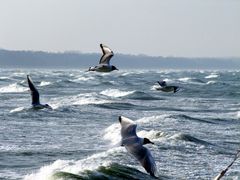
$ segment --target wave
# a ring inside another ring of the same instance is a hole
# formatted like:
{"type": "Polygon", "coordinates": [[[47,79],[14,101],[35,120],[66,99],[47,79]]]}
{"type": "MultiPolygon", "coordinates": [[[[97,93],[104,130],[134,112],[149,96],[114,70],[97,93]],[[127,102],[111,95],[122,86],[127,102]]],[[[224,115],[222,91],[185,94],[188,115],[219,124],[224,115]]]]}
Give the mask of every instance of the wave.
{"type": "Polygon", "coordinates": [[[25,108],[26,107],[19,107],[17,108],[16,108],[12,110],[10,110],[10,113],[14,113],[23,111],[25,108]]]}
{"type": "Polygon", "coordinates": [[[75,82],[79,82],[84,81],[94,80],[95,78],[91,76],[90,77],[78,76],[80,77],[75,77],[77,78],[71,81],[75,82]]]}
{"type": "Polygon", "coordinates": [[[123,91],[116,89],[109,89],[105,90],[101,92],[100,93],[100,94],[111,97],[122,97],[127,96],[134,93],[136,91],[123,91]]]}
{"type": "Polygon", "coordinates": [[[205,84],[216,84],[216,81],[209,81],[205,84]]]}
{"type": "MultiPolygon", "coordinates": [[[[139,164],[136,168],[140,168],[142,171],[135,168],[131,165],[125,165],[124,162],[129,157],[124,155],[127,153],[124,147],[116,147],[109,150],[95,154],[83,159],[75,161],[76,160],[57,160],[51,164],[41,167],[38,171],[31,174],[27,174],[24,178],[24,180],[36,180],[59,179],[115,179],[151,179],[152,177],[147,174],[139,164]],[[113,162],[113,158],[119,163],[113,162]]],[[[161,178],[168,178],[165,176],[161,176],[161,178]]]]}
{"type": "Polygon", "coordinates": [[[140,91],[134,91],[134,93],[130,94],[127,96],[129,99],[140,100],[161,100],[161,98],[152,96],[144,92],[140,91]]]}
{"type": "Polygon", "coordinates": [[[238,111],[236,115],[237,119],[239,119],[240,121],[240,111],[238,111]]]}
{"type": "Polygon", "coordinates": [[[144,106],[135,105],[130,103],[115,102],[107,101],[106,102],[100,103],[96,104],[98,103],[93,104],[95,105],[102,108],[111,109],[126,110],[133,109],[144,110],[149,109],[144,106]]]}
{"type": "Polygon", "coordinates": [[[10,78],[5,76],[1,76],[3,77],[0,77],[0,80],[9,80],[10,78]]]}
{"type": "Polygon", "coordinates": [[[181,140],[189,142],[192,142],[196,144],[208,145],[212,144],[206,141],[202,140],[201,140],[190,135],[181,133],[177,133],[177,134],[172,135],[169,139],[181,140]]]}
{"type": "Polygon", "coordinates": [[[80,175],[86,171],[92,171],[97,169],[98,167],[103,166],[108,166],[111,162],[111,157],[118,154],[123,152],[125,148],[121,147],[116,147],[118,148],[113,148],[109,150],[102,152],[94,154],[86,158],[77,161],[71,160],[57,160],[51,164],[49,165],[44,166],[39,169],[38,172],[26,175],[24,178],[26,180],[40,180],[51,179],[54,175],[55,174],[59,172],[65,172],[80,175]]]}
{"type": "Polygon", "coordinates": [[[214,73],[212,73],[204,78],[209,79],[220,77],[219,76],[219,75],[214,73]]]}
{"type": "Polygon", "coordinates": [[[147,124],[151,122],[151,123],[156,122],[157,122],[157,123],[163,119],[167,118],[169,116],[167,114],[163,114],[161,115],[152,116],[148,117],[144,117],[137,120],[136,122],[142,124],[147,124]]]}
{"type": "Polygon", "coordinates": [[[151,86],[150,90],[157,90],[160,86],[157,84],[153,84],[155,85],[151,86]]]}
{"type": "Polygon", "coordinates": [[[52,84],[51,82],[43,81],[38,85],[41,86],[46,86],[52,84]]]}
{"type": "Polygon", "coordinates": [[[201,84],[205,83],[206,82],[202,80],[197,78],[183,77],[185,78],[179,78],[178,80],[185,83],[201,84]]]}
{"type": "MultiPolygon", "coordinates": [[[[121,179],[131,179],[135,180],[140,179],[155,179],[157,178],[153,178],[147,174],[140,171],[132,167],[118,164],[119,163],[110,163],[106,165],[101,165],[95,169],[87,170],[89,169],[84,170],[81,172],[70,172],[67,170],[57,170],[50,175],[52,176],[43,176],[45,175],[39,176],[27,176],[26,175],[25,180],[38,180],[55,179],[68,180],[70,179],[75,180],[79,179],[83,180],[96,179],[116,179],[114,180],[121,179]]],[[[163,176],[160,178],[162,179],[165,177],[163,176]]],[[[62,162],[57,162],[60,163],[62,162]]]]}
{"type": "Polygon", "coordinates": [[[3,87],[0,88],[0,93],[11,93],[24,92],[28,90],[28,88],[21,86],[16,83],[12,84],[11,84],[7,86],[3,87]]]}
{"type": "Polygon", "coordinates": [[[178,80],[183,82],[187,82],[191,80],[193,78],[187,77],[183,77],[185,78],[179,78],[178,80]]]}
{"type": "Polygon", "coordinates": [[[199,118],[192,117],[187,115],[181,114],[178,114],[174,115],[170,115],[169,118],[179,119],[183,119],[193,121],[201,122],[215,124],[213,121],[203,119],[199,118]]]}
{"type": "Polygon", "coordinates": [[[103,99],[98,97],[97,93],[85,93],[83,94],[79,94],[77,95],[64,97],[60,98],[56,98],[51,100],[51,105],[53,109],[56,109],[63,106],[79,105],[83,105],[98,104],[110,103],[111,101],[103,99]]]}
{"type": "MultiPolygon", "coordinates": [[[[121,165],[117,163],[113,163],[106,166],[101,166],[99,167],[95,170],[87,170],[82,173],[79,175],[66,172],[59,172],[54,174],[54,178],[65,179],[83,179],[81,180],[87,179],[85,180],[92,179],[116,179],[114,180],[120,179],[118,180],[127,179],[131,179],[135,180],[142,179],[157,179],[152,177],[147,174],[140,171],[134,168],[127,166],[121,165]]],[[[163,177],[160,178],[163,179],[163,177]]]]}
{"type": "Polygon", "coordinates": [[[103,138],[106,140],[110,141],[112,145],[117,145],[119,144],[120,146],[121,138],[120,131],[121,127],[119,123],[115,123],[111,125],[105,129],[103,133],[104,133],[103,138]]]}

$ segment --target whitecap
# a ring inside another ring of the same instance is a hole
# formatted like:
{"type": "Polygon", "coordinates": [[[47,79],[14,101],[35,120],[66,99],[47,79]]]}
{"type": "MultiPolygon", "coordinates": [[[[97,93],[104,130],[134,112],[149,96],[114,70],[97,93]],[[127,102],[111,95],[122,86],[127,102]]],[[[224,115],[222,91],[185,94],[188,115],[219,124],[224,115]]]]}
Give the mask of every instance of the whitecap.
{"type": "Polygon", "coordinates": [[[240,111],[238,111],[236,115],[237,119],[240,119],[240,111]]]}
{"type": "Polygon", "coordinates": [[[120,144],[121,138],[120,132],[121,128],[120,124],[119,123],[115,123],[111,125],[104,130],[104,133],[103,138],[106,140],[110,141],[112,145],[115,145],[120,144]]]}
{"type": "Polygon", "coordinates": [[[151,86],[150,90],[155,90],[159,88],[160,86],[157,84],[153,84],[155,85],[151,86]]]}
{"type": "Polygon", "coordinates": [[[215,81],[209,81],[205,84],[215,84],[217,82],[215,81]]]}
{"type": "Polygon", "coordinates": [[[51,84],[51,82],[43,81],[38,85],[41,86],[46,86],[51,84]]]}
{"type": "Polygon", "coordinates": [[[96,78],[92,77],[88,77],[80,76],[82,77],[78,77],[78,78],[71,81],[75,82],[84,81],[94,80],[96,78]]]}
{"type": "Polygon", "coordinates": [[[12,74],[16,76],[21,76],[25,74],[24,72],[16,72],[12,74]]]}
{"type": "Polygon", "coordinates": [[[131,72],[125,72],[120,76],[126,76],[132,74],[131,72]]]}
{"type": "Polygon", "coordinates": [[[100,94],[111,97],[123,97],[134,93],[136,91],[123,91],[116,89],[108,89],[106,90],[105,90],[101,92],[100,93],[100,94]]]}
{"type": "Polygon", "coordinates": [[[111,101],[99,98],[97,94],[98,93],[82,93],[84,94],[80,94],[72,96],[68,96],[60,98],[56,98],[51,100],[51,105],[53,109],[56,109],[63,106],[68,105],[68,106],[75,105],[83,105],[94,104],[98,104],[111,103],[111,101]]]}
{"type": "Polygon", "coordinates": [[[179,78],[178,80],[183,82],[187,82],[192,79],[189,77],[183,77],[185,78],[179,78]]]}
{"type": "Polygon", "coordinates": [[[136,122],[142,124],[152,122],[159,122],[159,121],[168,117],[168,115],[164,114],[163,115],[159,115],[147,117],[144,117],[137,120],[136,122]]]}
{"type": "Polygon", "coordinates": [[[92,96],[92,93],[88,93],[90,94],[82,94],[78,95],[78,97],[74,100],[72,104],[75,105],[80,105],[95,104],[101,104],[110,103],[111,101],[106,100],[102,99],[92,96]]]}
{"type": "Polygon", "coordinates": [[[10,111],[10,113],[20,112],[21,111],[25,109],[24,107],[20,107],[16,108],[10,111]]]}
{"type": "Polygon", "coordinates": [[[152,140],[156,140],[162,137],[166,136],[166,133],[159,131],[151,130],[149,131],[143,130],[138,132],[137,131],[137,135],[140,137],[144,137],[152,140]]]}
{"type": "Polygon", "coordinates": [[[211,74],[205,77],[207,79],[215,78],[219,77],[219,75],[214,73],[211,74]]]}
{"type": "Polygon", "coordinates": [[[54,174],[58,172],[66,172],[74,174],[79,174],[85,170],[94,170],[98,168],[100,166],[106,166],[110,165],[111,161],[109,157],[116,154],[124,151],[124,147],[116,147],[118,148],[113,148],[107,151],[95,154],[84,159],[76,161],[72,160],[57,160],[51,164],[49,165],[44,166],[39,169],[38,172],[26,175],[23,180],[39,180],[52,179],[54,174]]]}
{"type": "Polygon", "coordinates": [[[170,82],[173,80],[166,78],[164,79],[163,80],[163,81],[170,82]]]}
{"type": "Polygon", "coordinates": [[[0,93],[7,93],[20,92],[24,92],[28,90],[28,88],[20,86],[16,83],[12,84],[11,84],[7,86],[3,87],[0,88],[0,93]]]}
{"type": "Polygon", "coordinates": [[[0,80],[2,80],[11,79],[8,77],[3,76],[4,77],[0,77],[0,80]]]}

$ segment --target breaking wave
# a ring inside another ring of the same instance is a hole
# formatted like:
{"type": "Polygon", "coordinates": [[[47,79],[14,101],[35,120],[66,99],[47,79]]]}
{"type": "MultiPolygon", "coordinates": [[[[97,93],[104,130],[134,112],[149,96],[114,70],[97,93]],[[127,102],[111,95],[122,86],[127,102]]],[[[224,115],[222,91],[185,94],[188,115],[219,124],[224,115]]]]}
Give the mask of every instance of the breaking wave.
{"type": "Polygon", "coordinates": [[[28,90],[28,88],[21,86],[16,83],[12,84],[11,84],[7,86],[3,87],[0,88],[0,93],[13,93],[24,92],[28,90]]]}

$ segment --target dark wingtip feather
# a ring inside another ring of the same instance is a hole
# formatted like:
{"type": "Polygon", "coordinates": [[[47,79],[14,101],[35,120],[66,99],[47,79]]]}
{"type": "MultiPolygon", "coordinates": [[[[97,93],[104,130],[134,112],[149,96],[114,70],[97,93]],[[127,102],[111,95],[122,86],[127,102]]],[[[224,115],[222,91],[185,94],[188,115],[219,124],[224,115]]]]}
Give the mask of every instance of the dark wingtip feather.
{"type": "Polygon", "coordinates": [[[120,121],[120,124],[122,119],[120,115],[119,117],[119,123],[120,121]]]}

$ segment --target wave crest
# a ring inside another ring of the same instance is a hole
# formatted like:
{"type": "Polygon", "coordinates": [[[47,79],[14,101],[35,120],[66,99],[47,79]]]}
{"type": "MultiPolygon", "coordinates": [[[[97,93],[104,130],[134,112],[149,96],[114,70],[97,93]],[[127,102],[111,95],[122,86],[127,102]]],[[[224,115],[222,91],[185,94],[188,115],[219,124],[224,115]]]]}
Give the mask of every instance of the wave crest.
{"type": "Polygon", "coordinates": [[[24,87],[21,86],[16,83],[12,84],[11,84],[7,86],[3,87],[0,88],[0,93],[11,93],[24,92],[28,90],[28,88],[24,87]]]}
{"type": "Polygon", "coordinates": [[[118,89],[109,89],[105,90],[101,92],[100,93],[100,94],[111,97],[122,97],[127,96],[134,93],[136,91],[122,91],[118,89]]]}

